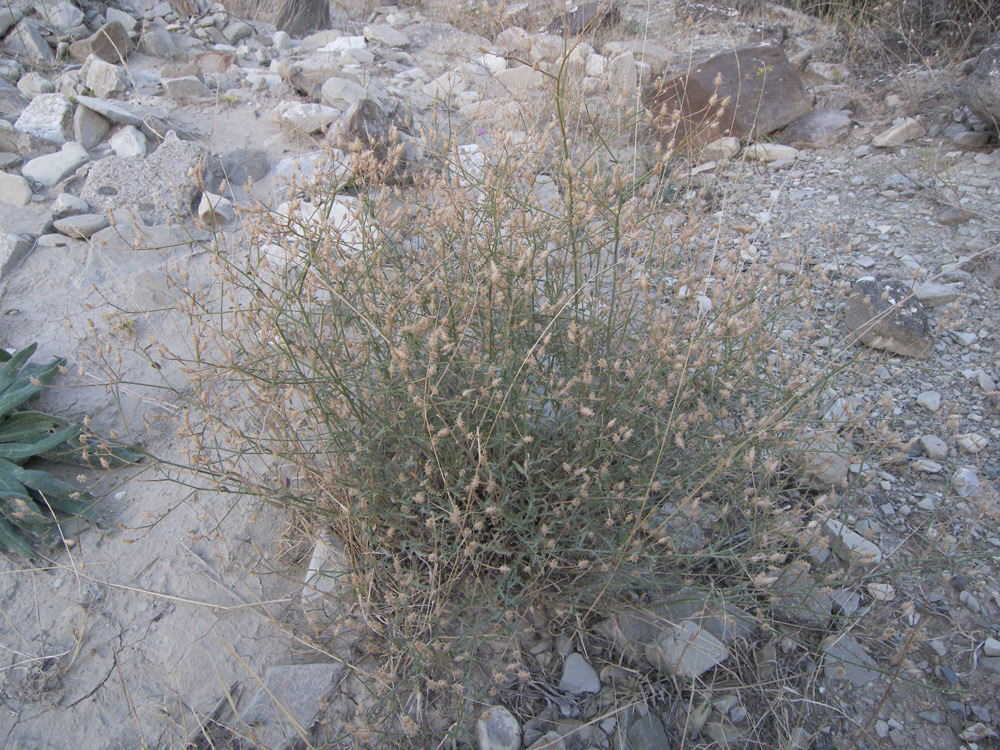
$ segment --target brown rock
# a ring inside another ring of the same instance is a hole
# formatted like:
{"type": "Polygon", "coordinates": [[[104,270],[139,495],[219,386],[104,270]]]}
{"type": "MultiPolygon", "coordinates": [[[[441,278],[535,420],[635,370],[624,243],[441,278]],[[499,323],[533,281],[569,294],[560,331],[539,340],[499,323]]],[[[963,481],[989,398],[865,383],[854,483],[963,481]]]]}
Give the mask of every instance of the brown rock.
{"type": "Polygon", "coordinates": [[[123,61],[131,53],[131,43],[127,32],[123,26],[115,20],[105,24],[86,39],[80,40],[69,45],[70,56],[83,63],[91,53],[108,62],[117,64],[123,61]]]}
{"type": "Polygon", "coordinates": [[[668,72],[648,90],[645,101],[661,141],[674,147],[699,147],[722,137],[755,138],[782,128],[810,110],[811,105],[803,83],[780,49],[769,44],[757,44],[696,58],[668,72]]]}
{"type": "Polygon", "coordinates": [[[608,26],[617,22],[620,18],[620,13],[618,9],[613,3],[603,2],[588,2],[572,8],[557,16],[548,27],[549,34],[565,34],[569,36],[575,36],[587,32],[591,32],[602,26],[608,26]]]}

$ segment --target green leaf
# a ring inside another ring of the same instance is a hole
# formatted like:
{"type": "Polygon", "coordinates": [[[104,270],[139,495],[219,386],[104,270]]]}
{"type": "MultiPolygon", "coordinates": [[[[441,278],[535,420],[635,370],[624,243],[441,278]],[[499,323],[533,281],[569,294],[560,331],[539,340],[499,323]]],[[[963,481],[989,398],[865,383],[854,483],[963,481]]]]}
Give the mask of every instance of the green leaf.
{"type": "Polygon", "coordinates": [[[12,355],[8,355],[7,361],[0,369],[0,394],[12,385],[22,366],[35,351],[38,345],[34,343],[12,355]]]}
{"type": "Polygon", "coordinates": [[[28,560],[37,560],[38,556],[29,544],[20,535],[15,527],[2,518],[0,518],[0,547],[7,551],[12,551],[17,553],[28,560]]]}
{"type": "Polygon", "coordinates": [[[138,463],[150,455],[138,444],[127,445],[110,441],[100,440],[90,435],[82,434],[62,445],[44,452],[39,456],[49,460],[77,464],[96,469],[114,469],[138,463]],[[102,458],[108,463],[106,468],[101,462],[102,458]]]}
{"type": "Polygon", "coordinates": [[[32,443],[0,443],[0,458],[15,462],[23,461],[39,455],[44,452],[55,448],[61,444],[78,436],[82,427],[75,425],[71,425],[32,443]]]}
{"type": "Polygon", "coordinates": [[[22,411],[10,415],[4,419],[0,420],[0,442],[32,442],[39,437],[50,434],[61,428],[69,426],[67,421],[41,412],[31,411],[22,411]]]}
{"type": "Polygon", "coordinates": [[[19,468],[14,465],[3,460],[0,464],[0,496],[11,496],[22,497],[26,499],[30,497],[27,490],[20,481],[19,482],[13,469],[19,468]]]}
{"type": "Polygon", "coordinates": [[[0,511],[10,522],[27,531],[37,534],[44,534],[53,524],[54,520],[48,515],[41,512],[33,500],[12,496],[7,497],[0,497],[0,511]]]}

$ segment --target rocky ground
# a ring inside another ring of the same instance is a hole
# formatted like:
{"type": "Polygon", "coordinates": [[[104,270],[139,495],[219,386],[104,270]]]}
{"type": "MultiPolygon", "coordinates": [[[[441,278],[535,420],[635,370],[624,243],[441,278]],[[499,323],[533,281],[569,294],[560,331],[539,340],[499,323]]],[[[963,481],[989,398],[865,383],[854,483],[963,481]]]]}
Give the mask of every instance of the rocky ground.
{"type": "MultiPolygon", "coordinates": [[[[786,252],[804,259],[786,275],[813,287],[819,300],[811,344],[817,354],[852,361],[860,386],[828,395],[822,460],[800,470],[839,490],[836,511],[818,520],[830,541],[766,581],[773,611],[764,628],[751,613],[663,586],[585,633],[544,624],[519,653],[532,679],[498,698],[466,736],[483,748],[836,747],[987,748],[1000,743],[1000,612],[997,465],[1000,155],[994,127],[966,107],[961,93],[974,63],[950,59],[878,70],[854,70],[837,35],[817,20],[766,4],[747,12],[698,3],[629,1],[573,52],[585,98],[608,114],[617,94],[635,92],[679,58],[769,39],[779,45],[804,83],[800,95],[823,112],[812,121],[711,143],[675,163],[676,198],[752,256],[786,252]],[[888,279],[917,299],[911,317],[869,336],[866,328],[888,279]],[[855,283],[877,274],[867,301],[855,283]],[[893,430],[906,441],[902,453],[890,448],[893,430]]],[[[0,277],[4,344],[11,349],[38,340],[40,354],[69,357],[71,373],[41,401],[46,408],[146,442],[156,455],[184,462],[184,447],[173,435],[170,404],[157,400],[156,379],[182,387],[180,368],[153,341],[178,348],[189,336],[174,308],[173,272],[206,279],[207,245],[240,246],[244,206],[288,198],[284,177],[316,168],[318,148],[398,126],[407,141],[399,180],[433,159],[417,138],[423,125],[447,112],[467,153],[489,158],[489,133],[507,113],[545,95],[546,71],[564,52],[563,37],[544,33],[553,12],[529,3],[494,11],[442,3],[333,12],[334,29],[298,39],[205,5],[183,18],[167,3],[102,4],[11,1],[0,12],[0,277]]],[[[191,490],[149,467],[130,474],[87,477],[116,529],[107,536],[83,527],[42,567],[0,559],[0,733],[4,747],[281,747],[297,741],[319,744],[344,734],[364,698],[346,641],[317,641],[315,625],[332,620],[317,571],[334,564],[329,546],[283,528],[282,518],[256,501],[191,490]]]]}

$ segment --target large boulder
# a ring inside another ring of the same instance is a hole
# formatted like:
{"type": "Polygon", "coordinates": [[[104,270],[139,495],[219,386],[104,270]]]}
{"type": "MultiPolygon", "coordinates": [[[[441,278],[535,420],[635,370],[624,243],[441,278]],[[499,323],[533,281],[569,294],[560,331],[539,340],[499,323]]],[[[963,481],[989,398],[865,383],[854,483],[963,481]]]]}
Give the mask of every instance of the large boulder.
{"type": "Polygon", "coordinates": [[[306,32],[317,29],[325,29],[330,27],[329,0],[223,0],[223,4],[228,11],[239,17],[252,21],[261,21],[274,24],[277,28],[293,36],[303,36],[306,32]]]}
{"type": "Polygon", "coordinates": [[[968,107],[975,113],[996,127],[1000,124],[1000,33],[998,33],[987,47],[982,50],[963,90],[965,100],[968,107]]]}
{"type": "Polygon", "coordinates": [[[647,92],[645,101],[661,141],[673,147],[696,148],[723,137],[732,136],[742,139],[750,139],[771,133],[789,124],[810,110],[811,102],[803,82],[780,48],[770,44],[757,44],[699,57],[667,71],[647,92]]]}

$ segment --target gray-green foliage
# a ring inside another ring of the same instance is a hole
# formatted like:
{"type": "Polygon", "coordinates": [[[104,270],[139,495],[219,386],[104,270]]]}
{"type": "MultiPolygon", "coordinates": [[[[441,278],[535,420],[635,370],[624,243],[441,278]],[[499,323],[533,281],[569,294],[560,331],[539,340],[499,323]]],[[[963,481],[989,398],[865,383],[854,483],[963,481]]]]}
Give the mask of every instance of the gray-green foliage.
{"type": "Polygon", "coordinates": [[[15,552],[29,559],[37,559],[37,554],[28,541],[32,537],[50,538],[57,528],[59,513],[77,516],[103,527],[103,520],[94,508],[95,499],[89,494],[45,471],[24,467],[31,459],[43,459],[80,464],[94,468],[108,468],[138,461],[143,456],[132,447],[113,445],[96,439],[85,427],[46,413],[22,408],[51,383],[65,361],[58,358],[44,364],[28,363],[36,348],[34,343],[12,354],[0,350],[0,441],[0,549],[6,552],[15,552]]]}

